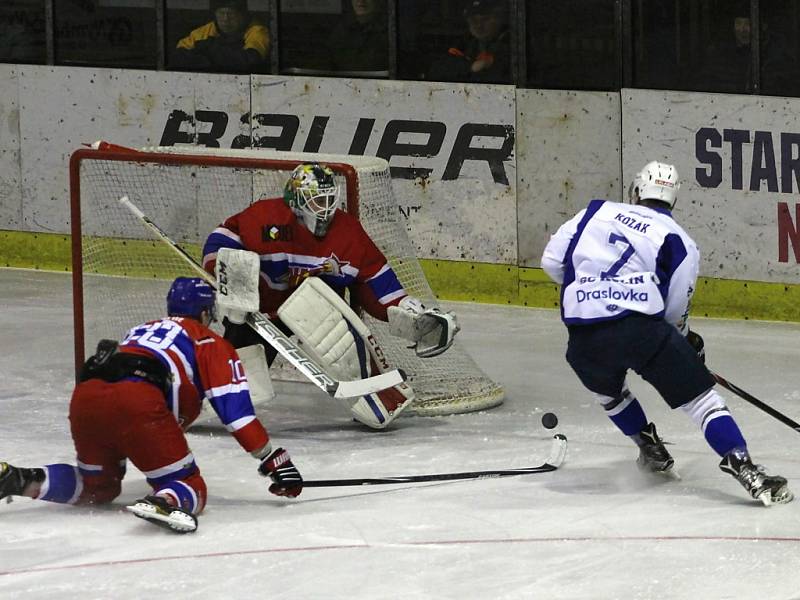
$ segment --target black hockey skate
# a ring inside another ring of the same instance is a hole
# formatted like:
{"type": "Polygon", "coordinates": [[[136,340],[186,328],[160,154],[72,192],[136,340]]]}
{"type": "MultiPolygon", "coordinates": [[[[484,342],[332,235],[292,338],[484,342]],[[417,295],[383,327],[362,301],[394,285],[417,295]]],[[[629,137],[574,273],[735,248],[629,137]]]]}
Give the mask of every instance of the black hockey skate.
{"type": "Polygon", "coordinates": [[[44,481],[45,477],[44,469],[38,468],[22,468],[16,467],[5,462],[0,462],[0,499],[7,498],[9,503],[11,501],[10,496],[23,495],[26,487],[31,483],[44,481]]]}
{"type": "Polygon", "coordinates": [[[189,533],[197,530],[197,518],[187,511],[169,504],[165,498],[151,495],[138,500],[132,505],[125,508],[136,516],[157,525],[178,533],[189,533]]]}
{"type": "Polygon", "coordinates": [[[725,455],[719,465],[720,469],[736,478],[749,494],[753,498],[761,501],[766,507],[774,503],[779,504],[787,503],[793,499],[793,493],[789,490],[786,478],[767,475],[762,465],[755,465],[746,451],[736,449],[725,455]]]}
{"type": "Polygon", "coordinates": [[[639,433],[639,439],[638,443],[640,452],[639,456],[637,460],[637,464],[641,470],[656,473],[668,473],[672,468],[674,464],[674,460],[665,447],[662,440],[658,436],[655,425],[649,422],[639,433]]]}

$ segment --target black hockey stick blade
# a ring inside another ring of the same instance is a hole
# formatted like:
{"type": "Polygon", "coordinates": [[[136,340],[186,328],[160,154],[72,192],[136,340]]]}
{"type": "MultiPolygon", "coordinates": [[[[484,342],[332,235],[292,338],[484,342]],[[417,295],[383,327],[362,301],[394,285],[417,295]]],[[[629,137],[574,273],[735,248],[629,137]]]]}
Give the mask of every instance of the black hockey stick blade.
{"type": "Polygon", "coordinates": [[[714,378],[719,384],[738,396],[748,402],[765,412],[774,418],[800,433],[800,424],[742,389],[712,371],[711,373],[714,378]]]}
{"type": "Polygon", "coordinates": [[[537,466],[524,468],[436,474],[400,476],[377,478],[366,478],[315,480],[307,480],[303,481],[303,487],[328,487],[400,484],[427,482],[494,478],[552,472],[559,468],[563,463],[566,455],[567,445],[567,438],[562,434],[554,434],[550,455],[547,461],[537,466]]]}

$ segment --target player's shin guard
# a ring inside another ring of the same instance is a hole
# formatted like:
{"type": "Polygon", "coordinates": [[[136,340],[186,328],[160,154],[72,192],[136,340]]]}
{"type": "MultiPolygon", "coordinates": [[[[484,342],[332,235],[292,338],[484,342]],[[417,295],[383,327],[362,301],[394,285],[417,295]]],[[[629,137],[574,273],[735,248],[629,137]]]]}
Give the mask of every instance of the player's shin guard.
{"type": "Polygon", "coordinates": [[[46,474],[45,478],[41,484],[41,490],[36,499],[57,503],[72,504],[78,502],[84,488],[82,475],[77,467],[67,464],[53,464],[45,466],[46,474]]]}
{"type": "Polygon", "coordinates": [[[697,398],[680,407],[703,432],[705,438],[714,451],[722,457],[727,456],[734,449],[746,447],[745,439],[725,404],[723,399],[715,390],[711,389],[697,398]]]}
{"type": "Polygon", "coordinates": [[[638,435],[647,423],[647,419],[643,410],[639,402],[625,385],[618,397],[612,397],[596,394],[596,399],[603,407],[611,421],[626,435],[632,438],[639,445],[638,435]]]}
{"type": "Polygon", "coordinates": [[[148,483],[153,487],[153,495],[165,497],[169,500],[171,504],[193,514],[199,514],[205,506],[207,495],[207,486],[197,467],[194,466],[184,471],[178,471],[166,476],[155,478],[148,477],[148,483]]]}

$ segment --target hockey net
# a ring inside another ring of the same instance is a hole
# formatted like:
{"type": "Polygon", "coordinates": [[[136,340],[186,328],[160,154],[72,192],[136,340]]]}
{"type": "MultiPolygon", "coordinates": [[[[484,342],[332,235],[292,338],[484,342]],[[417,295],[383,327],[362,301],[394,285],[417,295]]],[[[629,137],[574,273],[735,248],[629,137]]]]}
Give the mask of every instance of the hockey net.
{"type": "MultiPolygon", "coordinates": [[[[166,293],[173,278],[197,274],[118,202],[125,195],[198,262],[206,236],[225,219],[262,197],[279,197],[292,169],[303,161],[325,161],[335,173],[341,190],[347,196],[342,206],[357,217],[378,247],[382,250],[407,292],[432,307],[438,304],[414,252],[393,194],[388,162],[374,157],[281,152],[259,149],[229,150],[182,146],[132,150],[102,142],[73,153],[70,164],[75,355],[77,369],[102,338],[118,339],[132,326],[164,314],[166,293]]],[[[405,370],[418,398],[409,412],[426,416],[460,413],[493,407],[503,401],[504,389],[484,374],[458,341],[445,353],[436,358],[419,359],[404,341],[388,334],[387,324],[364,314],[364,320],[388,356],[391,365],[405,370]]],[[[276,364],[272,373],[290,371],[276,364]]]]}

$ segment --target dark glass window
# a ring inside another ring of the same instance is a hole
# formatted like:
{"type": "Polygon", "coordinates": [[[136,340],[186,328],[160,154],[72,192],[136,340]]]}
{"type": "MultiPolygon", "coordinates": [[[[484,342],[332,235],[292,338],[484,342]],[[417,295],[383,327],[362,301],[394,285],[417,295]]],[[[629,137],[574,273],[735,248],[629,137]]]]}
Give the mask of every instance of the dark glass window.
{"type": "Polygon", "coordinates": [[[60,0],[54,3],[55,59],[57,64],[150,68],[156,68],[156,37],[155,0],[60,0]]]}
{"type": "Polygon", "coordinates": [[[619,0],[537,0],[526,4],[527,36],[527,87],[538,88],[605,90],[619,89],[620,73],[618,18],[619,0]]]}
{"type": "Polygon", "coordinates": [[[431,2],[420,0],[405,0],[398,3],[398,73],[401,78],[462,82],[512,83],[511,61],[510,8],[508,0],[470,0],[431,2]]]}
{"type": "Polygon", "coordinates": [[[760,89],[763,94],[786,96],[800,96],[800,14],[800,0],[771,0],[767,2],[760,2],[760,89]]]}
{"type": "Polygon", "coordinates": [[[682,60],[680,89],[732,93],[749,93],[753,91],[750,8],[750,0],[702,0],[695,2],[686,2],[687,7],[680,12],[678,28],[681,33],[680,52],[686,52],[686,60],[682,60]]]}
{"type": "Polygon", "coordinates": [[[281,72],[285,73],[367,77],[389,77],[389,51],[388,22],[386,0],[281,0],[279,16],[280,38],[280,60],[281,72]]]}
{"type": "Polygon", "coordinates": [[[17,63],[46,63],[45,20],[44,0],[3,0],[0,4],[0,62],[17,63]]]}
{"type": "Polygon", "coordinates": [[[170,69],[207,72],[246,73],[269,73],[272,38],[269,28],[270,17],[267,0],[214,0],[204,3],[193,0],[166,0],[166,66],[170,69]]]}
{"type": "Polygon", "coordinates": [[[633,59],[633,87],[656,89],[686,89],[682,86],[680,74],[686,70],[691,62],[685,40],[690,29],[679,27],[680,19],[681,3],[674,0],[635,0],[632,4],[633,59]]]}

